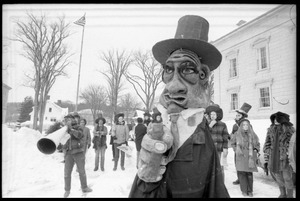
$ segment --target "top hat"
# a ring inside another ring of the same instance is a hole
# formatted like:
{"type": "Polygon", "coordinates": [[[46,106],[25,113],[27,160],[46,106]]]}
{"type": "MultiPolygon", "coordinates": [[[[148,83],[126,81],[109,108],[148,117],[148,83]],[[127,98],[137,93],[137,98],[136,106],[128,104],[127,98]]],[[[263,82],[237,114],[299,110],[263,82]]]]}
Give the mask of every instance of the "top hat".
{"type": "Polygon", "coordinates": [[[211,44],[207,42],[208,40],[209,24],[207,20],[199,16],[193,15],[187,15],[180,18],[178,22],[177,29],[176,33],[174,38],[161,41],[155,44],[152,49],[153,55],[154,57],[159,63],[164,64],[166,60],[167,60],[171,53],[178,49],[186,49],[195,52],[201,59],[201,63],[207,64],[211,71],[217,68],[221,62],[222,58],[221,54],[217,48],[211,44]]]}
{"type": "Polygon", "coordinates": [[[248,117],[248,114],[247,114],[252,107],[252,106],[247,103],[243,103],[242,107],[239,109],[235,111],[238,112],[242,114],[246,117],[248,117]]]}
{"type": "Polygon", "coordinates": [[[206,108],[205,113],[207,113],[209,116],[212,111],[216,112],[217,116],[216,120],[219,121],[223,118],[223,111],[219,106],[218,104],[212,104],[214,105],[210,105],[206,108]]]}

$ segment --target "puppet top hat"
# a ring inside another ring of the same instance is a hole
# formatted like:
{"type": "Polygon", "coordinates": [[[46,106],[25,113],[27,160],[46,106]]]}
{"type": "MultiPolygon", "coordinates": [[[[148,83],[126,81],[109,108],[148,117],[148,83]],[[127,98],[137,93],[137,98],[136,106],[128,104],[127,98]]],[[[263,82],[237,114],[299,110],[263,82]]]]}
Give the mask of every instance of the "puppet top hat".
{"type": "Polygon", "coordinates": [[[246,117],[248,117],[248,114],[247,114],[252,107],[252,106],[247,103],[243,103],[242,107],[239,109],[235,111],[238,112],[242,114],[246,117]]]}
{"type": "Polygon", "coordinates": [[[171,53],[178,49],[186,49],[194,52],[201,58],[201,62],[208,65],[211,71],[217,68],[221,62],[222,58],[221,54],[217,48],[211,44],[207,42],[208,40],[209,24],[207,20],[199,16],[193,15],[187,15],[180,18],[178,22],[177,29],[176,33],[174,38],[161,41],[155,44],[152,49],[153,55],[154,57],[159,63],[164,64],[167,59],[171,53]]]}

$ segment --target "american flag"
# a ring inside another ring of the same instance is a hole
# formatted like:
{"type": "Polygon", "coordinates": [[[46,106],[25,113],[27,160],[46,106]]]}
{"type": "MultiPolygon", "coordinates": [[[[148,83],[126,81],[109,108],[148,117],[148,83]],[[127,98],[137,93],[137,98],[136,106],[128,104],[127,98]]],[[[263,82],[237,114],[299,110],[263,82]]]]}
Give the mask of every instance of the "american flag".
{"type": "Polygon", "coordinates": [[[85,15],[83,16],[78,20],[74,22],[76,24],[82,26],[84,26],[86,21],[85,20],[85,15]]]}

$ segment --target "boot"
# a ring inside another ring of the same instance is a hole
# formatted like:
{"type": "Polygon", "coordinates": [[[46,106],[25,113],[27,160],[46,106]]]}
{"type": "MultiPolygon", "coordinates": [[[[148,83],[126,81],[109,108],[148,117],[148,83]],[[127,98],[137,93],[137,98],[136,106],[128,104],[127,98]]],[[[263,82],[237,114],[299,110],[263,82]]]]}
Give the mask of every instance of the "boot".
{"type": "Polygon", "coordinates": [[[82,190],[83,193],[87,193],[92,192],[92,189],[88,187],[87,187],[83,189],[82,190]]]}
{"type": "Polygon", "coordinates": [[[293,189],[287,189],[287,198],[293,198],[293,189]]]}
{"type": "Polygon", "coordinates": [[[286,192],[286,190],[284,186],[283,187],[279,187],[280,191],[280,194],[278,198],[286,198],[287,197],[286,192]]]}
{"type": "Polygon", "coordinates": [[[65,191],[64,196],[64,198],[66,198],[70,195],[70,191],[65,191]]]}
{"type": "Polygon", "coordinates": [[[114,166],[113,171],[116,171],[117,170],[118,160],[114,160],[114,166]]]}
{"type": "Polygon", "coordinates": [[[94,171],[97,171],[98,169],[98,167],[96,167],[95,166],[94,171]]]}
{"type": "Polygon", "coordinates": [[[235,185],[241,184],[240,183],[239,179],[238,178],[237,180],[232,183],[235,185]]]}

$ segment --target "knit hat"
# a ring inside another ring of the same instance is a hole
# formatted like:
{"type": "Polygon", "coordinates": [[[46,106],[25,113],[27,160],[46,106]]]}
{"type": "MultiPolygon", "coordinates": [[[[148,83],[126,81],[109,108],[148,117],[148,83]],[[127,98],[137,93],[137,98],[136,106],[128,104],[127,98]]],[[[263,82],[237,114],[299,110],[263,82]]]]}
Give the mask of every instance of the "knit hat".
{"type": "Polygon", "coordinates": [[[115,115],[115,122],[118,122],[119,117],[121,117],[121,115],[124,119],[124,113],[117,113],[119,114],[115,115]]]}
{"type": "Polygon", "coordinates": [[[146,116],[151,117],[151,114],[147,111],[142,115],[146,116]]]}
{"type": "Polygon", "coordinates": [[[217,116],[216,120],[219,121],[223,118],[223,111],[218,104],[211,104],[213,105],[209,105],[206,109],[205,111],[206,115],[207,113],[209,116],[212,111],[216,112],[217,116]]]}
{"type": "Polygon", "coordinates": [[[74,118],[80,118],[79,114],[76,112],[74,112],[73,115],[74,118]]]}
{"type": "Polygon", "coordinates": [[[249,124],[250,126],[250,121],[248,119],[244,118],[243,118],[238,122],[239,128],[240,126],[242,123],[242,122],[247,121],[249,124]]]}
{"type": "Polygon", "coordinates": [[[281,124],[286,124],[290,126],[294,126],[293,125],[290,121],[289,115],[285,113],[278,111],[278,112],[271,115],[270,118],[272,124],[274,124],[274,122],[275,118],[277,122],[281,124]]]}
{"type": "MultiPolygon", "coordinates": [[[[157,116],[161,116],[161,113],[158,111],[152,114],[152,122],[155,123],[159,123],[156,118],[157,116]]],[[[161,122],[162,121],[162,117],[160,121],[161,122]]]]}

